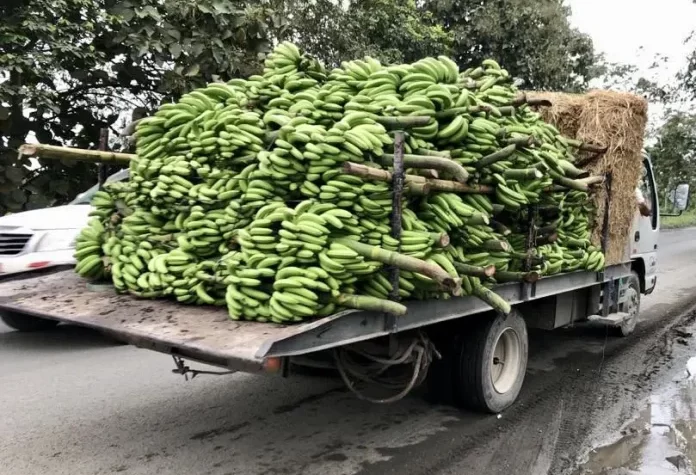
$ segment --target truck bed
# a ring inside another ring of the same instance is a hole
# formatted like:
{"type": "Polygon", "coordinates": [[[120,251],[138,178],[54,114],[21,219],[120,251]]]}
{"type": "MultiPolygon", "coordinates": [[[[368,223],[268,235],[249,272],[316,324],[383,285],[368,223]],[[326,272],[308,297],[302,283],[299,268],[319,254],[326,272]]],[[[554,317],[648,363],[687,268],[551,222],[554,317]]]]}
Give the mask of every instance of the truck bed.
{"type": "MultiPolygon", "coordinates": [[[[92,287],[69,270],[41,277],[0,283],[0,311],[11,311],[97,329],[139,347],[179,356],[231,369],[252,372],[262,370],[264,359],[270,357],[297,356],[407,330],[486,311],[491,308],[477,298],[467,297],[440,300],[407,302],[408,312],[405,316],[395,317],[381,313],[349,310],[303,324],[285,326],[271,323],[230,321],[224,308],[182,305],[166,300],[141,300],[128,295],[117,295],[110,286],[92,287]]],[[[512,304],[528,301],[578,289],[630,275],[630,264],[619,264],[599,273],[582,271],[545,278],[533,284],[507,284],[495,287],[495,291],[512,304]]]]}

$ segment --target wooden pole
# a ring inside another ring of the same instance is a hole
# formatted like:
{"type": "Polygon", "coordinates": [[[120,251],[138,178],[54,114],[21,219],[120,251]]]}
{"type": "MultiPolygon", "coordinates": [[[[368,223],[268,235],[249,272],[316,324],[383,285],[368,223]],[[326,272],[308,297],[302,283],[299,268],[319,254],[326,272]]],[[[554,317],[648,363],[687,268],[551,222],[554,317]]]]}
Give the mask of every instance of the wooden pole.
{"type": "Polygon", "coordinates": [[[42,144],[25,144],[20,147],[19,152],[23,155],[30,157],[37,157],[60,160],[70,160],[97,163],[99,162],[121,164],[128,164],[131,160],[136,158],[136,154],[130,154],[107,151],[92,150],[64,147],[42,144]]]}
{"type": "MultiPolygon", "coordinates": [[[[490,194],[494,191],[492,187],[481,185],[468,185],[452,181],[435,179],[428,179],[424,177],[416,175],[405,175],[405,183],[421,183],[430,185],[430,191],[446,191],[460,193],[469,193],[490,194]]],[[[352,162],[345,162],[342,170],[346,173],[377,181],[391,182],[392,178],[392,173],[387,170],[383,170],[352,162]]]]}

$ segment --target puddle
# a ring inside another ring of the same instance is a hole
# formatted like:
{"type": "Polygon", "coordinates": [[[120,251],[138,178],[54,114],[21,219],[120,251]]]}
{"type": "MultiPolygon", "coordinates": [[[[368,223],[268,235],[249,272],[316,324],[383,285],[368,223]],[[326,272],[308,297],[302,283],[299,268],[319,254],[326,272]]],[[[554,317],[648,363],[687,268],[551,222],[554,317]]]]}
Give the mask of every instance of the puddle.
{"type": "Polygon", "coordinates": [[[644,408],[632,422],[628,424],[622,432],[622,438],[612,444],[595,449],[589,456],[589,460],[576,471],[574,475],[639,475],[688,474],[695,475],[696,459],[696,357],[691,357],[686,365],[686,369],[670,387],[663,389],[650,397],[644,408]]]}

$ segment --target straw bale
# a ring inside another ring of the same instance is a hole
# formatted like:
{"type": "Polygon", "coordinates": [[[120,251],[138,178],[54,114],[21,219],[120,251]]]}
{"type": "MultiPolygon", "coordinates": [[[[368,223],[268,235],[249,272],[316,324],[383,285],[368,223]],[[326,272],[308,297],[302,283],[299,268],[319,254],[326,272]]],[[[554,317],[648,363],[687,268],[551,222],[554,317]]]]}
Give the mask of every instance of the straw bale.
{"type": "MultiPolygon", "coordinates": [[[[611,188],[606,255],[606,264],[615,264],[626,260],[625,251],[637,207],[634,191],[641,175],[643,142],[647,120],[647,102],[642,98],[632,94],[609,91],[594,90],[584,95],[556,93],[537,93],[529,95],[546,98],[552,102],[552,106],[538,110],[543,118],[554,125],[564,134],[584,142],[607,147],[607,152],[599,157],[578,156],[578,163],[587,162],[586,168],[594,175],[611,173],[611,188]]],[[[593,244],[599,245],[601,241],[607,192],[607,187],[599,187],[591,196],[596,209],[592,237],[593,244]]]]}

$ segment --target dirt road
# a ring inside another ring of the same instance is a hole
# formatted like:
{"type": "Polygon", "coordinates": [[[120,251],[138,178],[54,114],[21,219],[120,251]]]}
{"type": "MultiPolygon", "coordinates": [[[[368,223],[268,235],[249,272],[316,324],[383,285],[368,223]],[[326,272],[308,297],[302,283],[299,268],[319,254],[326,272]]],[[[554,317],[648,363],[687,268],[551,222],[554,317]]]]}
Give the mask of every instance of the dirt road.
{"type": "Polygon", "coordinates": [[[663,232],[660,245],[660,270],[657,292],[643,301],[641,325],[630,339],[607,337],[605,330],[577,328],[559,332],[531,332],[529,372],[518,404],[498,417],[467,413],[426,404],[416,395],[391,406],[374,406],[357,400],[343,389],[339,381],[307,377],[287,380],[256,376],[200,377],[188,382],[170,372],[173,364],[167,356],[112,343],[94,333],[72,327],[58,327],[58,331],[42,334],[19,334],[0,327],[0,403],[4,412],[0,420],[0,473],[28,474],[217,474],[448,474],[573,473],[577,463],[597,443],[608,440],[638,408],[657,380],[675,370],[671,365],[674,346],[687,347],[693,343],[685,331],[696,317],[683,311],[696,301],[696,229],[663,232]]]}

